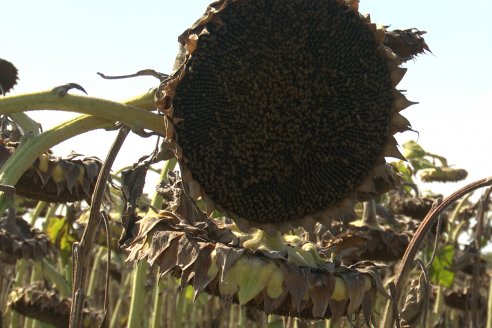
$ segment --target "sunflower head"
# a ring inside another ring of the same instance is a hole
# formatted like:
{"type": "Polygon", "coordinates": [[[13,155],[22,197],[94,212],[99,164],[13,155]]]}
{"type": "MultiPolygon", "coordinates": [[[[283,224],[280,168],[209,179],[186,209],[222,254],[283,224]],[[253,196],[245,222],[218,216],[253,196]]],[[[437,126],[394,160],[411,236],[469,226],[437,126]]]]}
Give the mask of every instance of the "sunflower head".
{"type": "Polygon", "coordinates": [[[392,134],[409,129],[409,122],[397,113],[410,104],[395,88],[406,70],[398,67],[402,60],[383,45],[385,32],[359,14],[355,7],[336,0],[290,0],[282,1],[260,0],[221,0],[210,5],[205,15],[180,36],[181,51],[177,59],[174,74],[161,84],[157,97],[157,105],[166,115],[167,143],[178,159],[188,191],[193,198],[203,197],[209,212],[216,208],[232,217],[243,229],[251,226],[284,230],[300,225],[308,227],[317,221],[326,221],[334,217],[343,219],[352,216],[354,201],[371,197],[387,188],[394,176],[385,163],[384,156],[401,157],[392,134]]]}
{"type": "Polygon", "coordinates": [[[0,95],[4,95],[12,89],[17,82],[18,77],[18,73],[17,69],[13,64],[6,60],[0,58],[0,95]]]}

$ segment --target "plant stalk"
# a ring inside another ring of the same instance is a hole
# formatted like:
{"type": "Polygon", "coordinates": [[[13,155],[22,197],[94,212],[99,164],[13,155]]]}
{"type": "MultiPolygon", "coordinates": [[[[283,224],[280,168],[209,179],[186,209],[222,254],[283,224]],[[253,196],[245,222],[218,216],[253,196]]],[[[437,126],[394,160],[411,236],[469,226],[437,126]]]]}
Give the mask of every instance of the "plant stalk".
{"type": "Polygon", "coordinates": [[[110,171],[115,159],[129,132],[128,128],[124,126],[120,130],[115,140],[101,169],[95,186],[95,190],[91,202],[91,208],[89,218],[80,243],[73,243],[73,253],[74,271],[73,278],[72,301],[70,316],[70,328],[77,328],[81,327],[82,321],[82,312],[85,295],[86,295],[84,285],[89,258],[90,251],[95,240],[96,234],[101,218],[100,209],[104,195],[107,181],[110,175],[110,171]]]}
{"type": "Polygon", "coordinates": [[[396,275],[395,281],[396,289],[396,294],[393,300],[389,300],[386,304],[383,320],[381,327],[388,328],[392,328],[394,321],[394,314],[392,308],[392,302],[399,303],[403,288],[407,282],[410,273],[414,265],[414,259],[428,232],[435,223],[439,216],[439,214],[449,206],[461,198],[474,190],[492,185],[492,177],[490,177],[473,182],[450,195],[440,202],[434,203],[431,209],[419,226],[407,248],[402,259],[401,265],[396,275]]]}
{"type": "MultiPolygon", "coordinates": [[[[130,309],[130,315],[128,323],[128,327],[136,327],[136,325],[141,323],[141,317],[145,303],[144,304],[142,292],[144,293],[146,275],[148,266],[144,261],[137,264],[137,270],[134,272],[134,276],[132,290],[132,295],[130,309]]],[[[158,296],[154,295],[154,303],[152,316],[151,320],[153,324],[160,321],[162,303],[162,299],[158,296]]],[[[167,177],[167,173],[175,168],[177,161],[172,159],[165,162],[160,174],[160,178],[161,180],[167,177]]],[[[162,207],[162,198],[159,194],[155,193],[151,201],[151,205],[157,208],[162,207]]],[[[157,273],[157,282],[154,288],[155,288],[154,294],[159,292],[160,287],[158,283],[159,277],[159,273],[157,273]]]]}
{"type": "MultiPolygon", "coordinates": [[[[0,184],[14,186],[25,171],[33,164],[37,157],[46,150],[59,143],[77,135],[96,129],[112,127],[113,124],[104,119],[88,116],[81,116],[63,123],[35,137],[23,137],[23,141],[19,147],[3,166],[0,171],[0,184]]],[[[0,213],[4,213],[6,209],[10,206],[10,199],[6,197],[5,192],[0,191],[0,213]]]]}
{"type": "MultiPolygon", "coordinates": [[[[161,117],[144,109],[126,104],[92,97],[67,94],[61,97],[56,90],[35,93],[4,97],[0,101],[0,115],[10,115],[14,113],[36,110],[56,110],[82,113],[105,119],[112,122],[120,122],[133,130],[140,131],[147,129],[165,135],[165,127],[161,117]]],[[[141,104],[141,98],[135,98],[130,100],[134,103],[141,104]]]]}
{"type": "Polygon", "coordinates": [[[489,284],[488,298],[487,309],[487,315],[486,328],[492,328],[492,277],[490,277],[489,284]]]}
{"type": "Polygon", "coordinates": [[[130,328],[142,327],[142,311],[145,305],[145,298],[146,294],[145,287],[145,281],[149,264],[145,261],[140,261],[134,269],[133,274],[133,278],[131,296],[131,301],[129,317],[127,327],[130,328]]]}

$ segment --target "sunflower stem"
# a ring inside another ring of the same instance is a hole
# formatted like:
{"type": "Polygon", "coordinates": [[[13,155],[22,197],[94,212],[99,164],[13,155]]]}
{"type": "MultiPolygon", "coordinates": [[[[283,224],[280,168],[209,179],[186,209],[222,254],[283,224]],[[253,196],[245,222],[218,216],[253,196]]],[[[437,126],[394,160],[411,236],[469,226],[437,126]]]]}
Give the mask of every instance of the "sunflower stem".
{"type": "Polygon", "coordinates": [[[94,262],[93,262],[89,280],[89,283],[87,289],[87,295],[96,295],[96,286],[98,278],[99,270],[101,264],[101,260],[102,256],[106,253],[105,249],[101,247],[96,253],[94,258],[94,262]]]}
{"type": "MultiPolygon", "coordinates": [[[[162,310],[164,299],[162,295],[165,285],[164,283],[159,283],[160,279],[160,274],[158,271],[156,274],[156,282],[154,288],[153,309],[151,319],[151,327],[154,328],[160,327],[160,323],[162,318],[162,310]]],[[[169,171],[174,170],[177,162],[176,159],[171,159],[166,161],[160,173],[159,180],[160,182],[166,178],[169,171]]],[[[163,197],[159,194],[156,191],[151,201],[151,205],[156,208],[161,209],[163,202],[163,197]]]]}
{"type": "Polygon", "coordinates": [[[183,318],[185,315],[186,302],[184,301],[186,300],[185,293],[185,289],[184,289],[180,291],[179,291],[177,295],[176,305],[175,318],[175,328],[179,328],[183,327],[183,318]]]}
{"type": "Polygon", "coordinates": [[[154,289],[153,302],[153,310],[151,320],[151,328],[157,328],[161,327],[162,308],[163,306],[164,298],[162,294],[166,286],[165,282],[160,282],[160,275],[158,272],[156,275],[156,280],[154,289]]]}
{"type": "Polygon", "coordinates": [[[264,249],[272,251],[281,251],[285,249],[286,245],[282,239],[282,235],[278,231],[275,235],[271,235],[266,232],[262,230],[257,230],[253,235],[251,239],[245,240],[242,247],[255,250],[260,249],[264,249]]]}
{"type": "MultiPolygon", "coordinates": [[[[10,115],[13,113],[35,110],[56,110],[83,113],[108,120],[112,122],[120,122],[133,130],[140,131],[147,129],[161,134],[165,134],[165,127],[160,116],[138,107],[108,100],[84,96],[72,95],[68,94],[61,96],[54,90],[27,94],[5,97],[0,100],[0,115],[10,115]]],[[[146,96],[133,98],[129,100],[130,103],[142,106],[148,104],[148,97],[146,93],[146,96]]]]}
{"type": "MultiPolygon", "coordinates": [[[[51,147],[59,143],[72,137],[91,130],[113,126],[113,124],[104,119],[87,116],[81,116],[61,124],[35,137],[28,137],[24,136],[19,147],[3,166],[0,172],[0,185],[14,186],[22,175],[34,162],[38,156],[51,147]]],[[[3,191],[0,191],[0,213],[4,213],[9,206],[11,201],[3,191]]]]}
{"type": "Polygon", "coordinates": [[[62,273],[61,273],[49,262],[44,258],[42,262],[42,266],[43,276],[44,276],[55,285],[61,298],[66,298],[70,297],[71,292],[69,284],[62,273]]]}
{"type": "Polygon", "coordinates": [[[30,223],[31,226],[34,226],[37,220],[47,205],[47,203],[42,201],[39,201],[36,206],[33,212],[32,213],[30,223]]]}
{"type": "MultiPolygon", "coordinates": [[[[134,327],[142,321],[140,319],[145,305],[144,298],[145,297],[144,292],[146,275],[148,266],[146,262],[139,262],[137,268],[134,272],[134,277],[133,281],[129,320],[128,321],[128,327],[134,327]]],[[[160,175],[161,180],[166,177],[168,172],[174,169],[176,165],[176,160],[169,160],[165,162],[160,175]]],[[[161,308],[160,299],[158,302],[154,303],[154,308],[152,318],[153,323],[161,319],[155,317],[160,316],[161,308]]],[[[155,193],[151,201],[151,205],[159,208],[162,204],[162,198],[159,194],[155,193]]],[[[158,284],[153,288],[159,289],[158,284]]]]}
{"type": "Polygon", "coordinates": [[[147,271],[149,264],[145,261],[140,261],[135,267],[133,273],[133,279],[131,293],[131,299],[130,310],[127,327],[129,328],[136,327],[140,327],[142,323],[142,311],[145,305],[145,298],[146,294],[145,287],[145,282],[147,271]]]}
{"type": "MultiPolygon", "coordinates": [[[[56,91],[48,91],[9,97],[5,97],[0,100],[0,115],[11,115],[29,110],[51,109],[87,113],[95,116],[83,115],[63,123],[33,138],[29,135],[24,136],[20,146],[4,165],[0,171],[0,185],[14,186],[22,174],[30,167],[37,157],[46,150],[59,143],[75,136],[92,130],[104,128],[115,128],[114,122],[121,122],[136,130],[148,129],[162,134],[166,131],[160,116],[149,112],[154,106],[154,99],[155,89],[150,91],[121,103],[96,98],[67,95],[60,97],[56,91]]],[[[0,215],[10,206],[10,200],[6,197],[4,192],[0,192],[0,215]]],[[[26,118],[24,115],[19,114],[18,117],[26,118]]],[[[32,122],[30,129],[34,129],[32,122]]]]}
{"type": "MultiPolygon", "coordinates": [[[[91,204],[89,218],[83,234],[80,243],[74,243],[72,247],[72,254],[74,266],[73,274],[72,301],[70,312],[70,317],[69,328],[80,328],[82,321],[82,311],[84,306],[85,290],[84,285],[86,276],[87,268],[89,264],[89,255],[95,240],[98,227],[101,220],[104,215],[100,213],[100,209],[106,188],[106,184],[110,175],[111,168],[117,155],[119,152],[129,132],[128,127],[123,126],[119,131],[117,136],[100,170],[98,178],[95,185],[94,192],[91,199],[91,204]]],[[[107,310],[106,306],[105,302],[105,310],[107,310]]]]}
{"type": "Polygon", "coordinates": [[[22,131],[24,135],[29,135],[34,136],[40,134],[42,129],[41,128],[41,124],[37,122],[30,117],[26,114],[22,112],[17,112],[19,113],[12,113],[8,115],[12,120],[22,131]]]}
{"type": "MultiPolygon", "coordinates": [[[[122,317],[120,313],[122,310],[123,303],[126,298],[124,297],[117,297],[117,302],[112,313],[111,319],[109,327],[114,328],[121,327],[121,317],[122,317]]],[[[126,295],[126,293],[130,283],[131,275],[127,275],[125,279],[123,284],[120,289],[121,290],[121,294],[119,295],[126,295]]]]}

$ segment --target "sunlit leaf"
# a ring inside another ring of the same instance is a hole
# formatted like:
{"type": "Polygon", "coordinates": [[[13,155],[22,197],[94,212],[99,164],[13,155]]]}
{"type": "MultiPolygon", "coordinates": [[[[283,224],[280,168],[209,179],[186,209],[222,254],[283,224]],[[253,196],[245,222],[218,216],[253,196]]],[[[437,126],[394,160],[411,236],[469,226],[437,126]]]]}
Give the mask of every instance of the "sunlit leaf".
{"type": "Polygon", "coordinates": [[[455,274],[448,269],[452,267],[453,258],[455,254],[455,249],[453,245],[446,245],[441,247],[436,250],[436,254],[433,262],[430,268],[429,272],[432,283],[440,285],[449,288],[453,285],[455,274]]]}
{"type": "Polygon", "coordinates": [[[72,250],[72,244],[77,240],[70,234],[69,227],[66,220],[63,218],[50,217],[47,228],[47,232],[52,242],[60,251],[62,257],[62,261],[64,265],[67,263],[70,258],[72,250]]]}

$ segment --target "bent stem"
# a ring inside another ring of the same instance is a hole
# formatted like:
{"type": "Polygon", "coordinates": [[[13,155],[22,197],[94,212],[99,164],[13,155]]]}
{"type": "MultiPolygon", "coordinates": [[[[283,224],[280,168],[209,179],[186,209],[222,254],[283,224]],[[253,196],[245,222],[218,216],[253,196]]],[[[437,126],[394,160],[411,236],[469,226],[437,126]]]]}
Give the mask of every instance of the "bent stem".
{"type": "Polygon", "coordinates": [[[125,125],[136,131],[140,131],[147,129],[165,135],[165,127],[160,116],[152,113],[146,110],[129,104],[136,104],[142,106],[148,104],[148,98],[147,94],[129,100],[127,104],[91,97],[66,94],[61,98],[56,91],[45,91],[42,92],[5,97],[0,100],[0,115],[8,115],[14,113],[36,110],[57,110],[82,113],[106,119],[113,122],[120,122],[125,125]]]}
{"type": "Polygon", "coordinates": [[[440,202],[436,201],[433,205],[431,209],[422,222],[415,233],[406,250],[402,259],[402,263],[396,275],[395,281],[396,289],[396,294],[393,300],[389,300],[386,304],[383,320],[381,327],[388,328],[393,327],[394,319],[394,314],[392,310],[392,302],[399,303],[403,288],[407,282],[410,273],[414,265],[414,259],[424,240],[428,232],[435,223],[442,211],[462,197],[478,189],[492,185],[492,177],[488,177],[474,182],[458,190],[440,202]]]}
{"type": "MultiPolygon", "coordinates": [[[[0,171],[0,185],[5,185],[14,186],[22,175],[44,151],[61,142],[75,136],[95,129],[104,128],[112,128],[114,124],[105,119],[84,115],[63,123],[35,137],[24,137],[19,147],[7,161],[0,171]]],[[[4,213],[9,206],[11,200],[7,197],[3,191],[0,191],[0,213],[4,213]]]]}

